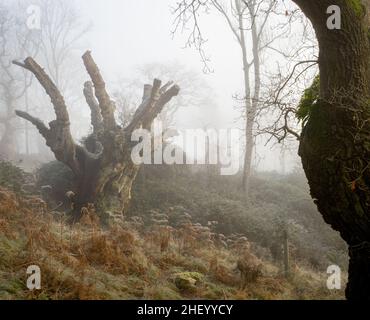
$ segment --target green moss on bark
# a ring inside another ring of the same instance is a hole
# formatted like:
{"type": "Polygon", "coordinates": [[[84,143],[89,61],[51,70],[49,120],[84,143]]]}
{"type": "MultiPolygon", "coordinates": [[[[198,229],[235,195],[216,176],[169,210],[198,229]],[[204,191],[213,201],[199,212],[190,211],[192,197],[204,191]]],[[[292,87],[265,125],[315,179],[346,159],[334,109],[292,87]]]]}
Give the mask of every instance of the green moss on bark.
{"type": "Polygon", "coordinates": [[[299,120],[302,121],[303,125],[306,123],[309,118],[313,108],[314,108],[317,103],[319,98],[320,88],[320,79],[318,75],[314,80],[311,86],[305,90],[297,109],[296,115],[299,120]]]}
{"type": "Polygon", "coordinates": [[[361,2],[361,0],[346,0],[347,5],[351,8],[352,8],[356,15],[360,17],[364,14],[364,7],[361,2]]]}

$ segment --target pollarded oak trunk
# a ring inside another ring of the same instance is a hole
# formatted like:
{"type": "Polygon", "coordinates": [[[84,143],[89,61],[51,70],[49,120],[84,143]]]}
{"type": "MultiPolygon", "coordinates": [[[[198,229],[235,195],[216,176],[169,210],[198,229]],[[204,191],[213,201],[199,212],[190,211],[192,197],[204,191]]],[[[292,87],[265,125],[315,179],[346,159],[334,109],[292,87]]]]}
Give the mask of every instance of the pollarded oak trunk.
{"type": "Polygon", "coordinates": [[[326,222],[339,231],[342,237],[349,245],[349,275],[346,293],[347,299],[370,299],[370,131],[369,66],[370,52],[368,26],[365,3],[358,0],[294,0],[301,8],[313,24],[319,42],[320,52],[319,60],[320,74],[320,99],[312,107],[309,119],[302,133],[299,152],[310,187],[311,194],[326,222]],[[341,9],[341,30],[329,30],[326,24],[328,16],[326,12],[329,5],[338,5],[341,9]]]}
{"type": "Polygon", "coordinates": [[[76,144],[71,134],[69,116],[63,96],[47,74],[32,58],[28,58],[22,63],[14,61],[15,64],[32,72],[48,94],[54,107],[56,119],[47,126],[39,119],[33,117],[25,112],[17,110],[16,114],[34,124],[58,160],[64,163],[73,171],[76,181],[76,193],[74,201],[75,210],[75,218],[78,219],[81,213],[81,208],[90,203],[95,204],[101,214],[105,214],[107,210],[114,210],[123,214],[131,197],[131,188],[139,168],[131,159],[131,150],[134,145],[131,139],[132,132],[138,128],[149,129],[153,121],[171,99],[179,93],[179,87],[170,82],[163,86],[160,80],[155,79],[152,85],[145,85],[142,103],[138,108],[129,125],[123,129],[117,125],[114,115],[115,107],[106,90],[104,81],[97,66],[88,50],[82,57],[85,66],[91,80],[85,83],[83,92],[91,113],[91,124],[94,132],[88,137],[83,145],[76,144]]]}

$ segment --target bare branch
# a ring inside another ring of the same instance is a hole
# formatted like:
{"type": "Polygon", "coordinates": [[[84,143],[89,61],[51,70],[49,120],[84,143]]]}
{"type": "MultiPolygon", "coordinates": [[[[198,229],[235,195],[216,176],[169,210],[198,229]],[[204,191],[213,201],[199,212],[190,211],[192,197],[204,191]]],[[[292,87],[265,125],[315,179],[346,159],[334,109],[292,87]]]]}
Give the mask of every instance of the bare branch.
{"type": "Polygon", "coordinates": [[[38,130],[41,135],[47,140],[49,138],[50,130],[44,123],[43,121],[37,118],[32,116],[26,112],[25,112],[19,110],[15,110],[15,114],[20,117],[28,121],[34,125],[38,130]]]}
{"type": "Polygon", "coordinates": [[[92,84],[90,81],[86,81],[84,85],[84,89],[83,91],[86,101],[90,108],[91,112],[91,124],[93,128],[94,133],[97,134],[102,131],[102,118],[99,106],[99,104],[95,98],[92,84]]]}
{"type": "MultiPolygon", "coordinates": [[[[151,125],[152,122],[163,109],[166,104],[174,97],[178,95],[180,88],[176,85],[174,85],[167,90],[166,90],[172,83],[168,83],[161,88],[161,81],[156,79],[155,79],[150,93],[150,97],[144,100],[142,104],[138,108],[131,122],[127,128],[128,133],[141,125],[145,128],[151,125]]],[[[145,92],[146,92],[149,86],[144,86],[144,97],[146,96],[145,92]]]]}
{"type": "Polygon", "coordinates": [[[29,121],[35,125],[46,140],[46,144],[50,147],[57,159],[69,166],[76,175],[80,175],[80,165],[78,160],[76,157],[76,145],[72,137],[70,130],[69,114],[63,97],[58,89],[38,63],[29,56],[23,63],[14,63],[19,66],[20,66],[33,73],[51,99],[56,115],[56,120],[49,123],[50,129],[49,129],[38,119],[33,117],[25,112],[17,111],[17,115],[29,121]]]}
{"type": "Polygon", "coordinates": [[[147,98],[148,100],[150,96],[152,91],[153,86],[149,84],[145,84],[144,86],[143,95],[142,101],[145,102],[147,98]]]}
{"type": "MultiPolygon", "coordinates": [[[[294,65],[293,69],[290,75],[289,75],[284,83],[279,89],[277,93],[275,98],[275,102],[277,102],[279,98],[280,94],[289,82],[293,76],[297,67],[300,65],[307,63],[311,63],[311,65],[309,67],[316,65],[318,62],[317,60],[307,60],[305,61],[301,61],[294,65]]],[[[307,69],[308,68],[305,68],[305,72],[307,69]]],[[[302,74],[302,73],[303,72],[299,73],[302,74]]]]}
{"type": "Polygon", "coordinates": [[[99,105],[101,112],[102,117],[105,130],[108,131],[112,130],[117,127],[117,125],[114,117],[115,107],[114,102],[110,98],[106,90],[104,81],[97,66],[92,57],[90,51],[87,51],[82,58],[87,71],[88,72],[93,83],[95,88],[95,93],[96,97],[99,102],[99,105]]]}
{"type": "Polygon", "coordinates": [[[231,18],[226,11],[219,2],[220,1],[215,0],[211,0],[215,8],[223,15],[227,22],[230,28],[237,40],[239,44],[241,44],[241,40],[240,36],[237,31],[237,29],[233,24],[231,20],[231,18]]]}
{"type": "Polygon", "coordinates": [[[167,82],[160,90],[161,95],[162,94],[169,89],[169,87],[173,85],[175,83],[172,81],[167,82]]]}
{"type": "Polygon", "coordinates": [[[33,58],[29,57],[24,61],[24,64],[17,62],[13,62],[14,64],[22,67],[28,70],[33,73],[47,93],[51,99],[52,104],[53,104],[57,120],[57,121],[62,122],[69,126],[69,117],[66,105],[63,97],[55,85],[50,78],[36,61],[33,58]]]}

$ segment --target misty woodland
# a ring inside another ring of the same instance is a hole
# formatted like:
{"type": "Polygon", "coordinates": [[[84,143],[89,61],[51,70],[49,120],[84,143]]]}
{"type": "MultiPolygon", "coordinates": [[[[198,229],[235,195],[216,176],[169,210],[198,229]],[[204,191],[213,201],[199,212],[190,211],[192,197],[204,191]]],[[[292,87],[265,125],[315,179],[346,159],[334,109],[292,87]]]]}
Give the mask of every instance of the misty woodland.
{"type": "Polygon", "coordinates": [[[0,299],[66,300],[127,299],[295,300],[370,299],[370,0],[180,0],[142,1],[0,0],[0,299]]]}

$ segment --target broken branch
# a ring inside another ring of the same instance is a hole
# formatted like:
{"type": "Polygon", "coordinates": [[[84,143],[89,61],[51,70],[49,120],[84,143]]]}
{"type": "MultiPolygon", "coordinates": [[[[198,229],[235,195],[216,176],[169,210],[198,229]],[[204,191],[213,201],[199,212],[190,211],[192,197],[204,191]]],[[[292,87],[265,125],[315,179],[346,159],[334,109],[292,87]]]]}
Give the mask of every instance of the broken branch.
{"type": "Polygon", "coordinates": [[[99,106],[99,103],[96,101],[93,90],[93,86],[91,82],[87,81],[84,85],[84,89],[83,92],[87,103],[90,109],[91,113],[91,124],[93,128],[94,133],[97,134],[102,130],[102,118],[99,106]]]}
{"type": "Polygon", "coordinates": [[[115,108],[114,104],[107,92],[105,87],[105,83],[97,66],[91,55],[91,51],[87,51],[82,57],[84,64],[89,75],[94,85],[95,89],[95,95],[99,103],[99,105],[103,119],[104,128],[108,131],[113,129],[117,127],[114,116],[115,108]]]}
{"type": "Polygon", "coordinates": [[[66,105],[63,97],[56,86],[50,78],[45,72],[43,68],[32,58],[28,57],[24,62],[24,64],[14,61],[13,60],[13,64],[20,66],[28,70],[34,74],[37,79],[51,99],[52,104],[53,104],[57,120],[57,121],[66,123],[69,127],[69,117],[66,105]]]}

